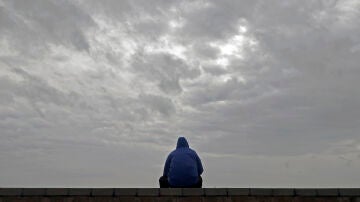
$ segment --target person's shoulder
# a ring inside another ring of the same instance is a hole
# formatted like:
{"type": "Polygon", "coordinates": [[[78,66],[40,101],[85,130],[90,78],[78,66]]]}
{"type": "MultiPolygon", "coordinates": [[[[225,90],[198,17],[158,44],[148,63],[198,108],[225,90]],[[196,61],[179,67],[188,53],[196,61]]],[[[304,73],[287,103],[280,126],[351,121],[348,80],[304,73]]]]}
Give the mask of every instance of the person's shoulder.
{"type": "Polygon", "coordinates": [[[194,152],[196,151],[190,148],[188,148],[190,151],[194,152]]]}
{"type": "Polygon", "coordinates": [[[196,152],[194,149],[190,148],[188,149],[191,151],[196,152]]]}
{"type": "Polygon", "coordinates": [[[173,149],[175,150],[171,151],[169,155],[174,155],[180,152],[179,151],[178,149],[173,149]]]}
{"type": "Polygon", "coordinates": [[[189,151],[194,154],[197,155],[196,151],[190,148],[189,147],[189,151]]]}

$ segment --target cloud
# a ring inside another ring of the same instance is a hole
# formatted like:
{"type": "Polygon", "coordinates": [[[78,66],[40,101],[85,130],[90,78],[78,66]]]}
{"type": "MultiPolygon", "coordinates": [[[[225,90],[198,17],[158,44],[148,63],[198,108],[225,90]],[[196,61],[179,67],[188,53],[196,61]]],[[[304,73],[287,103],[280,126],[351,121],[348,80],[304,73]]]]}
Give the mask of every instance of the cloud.
{"type": "MultiPolygon", "coordinates": [[[[33,50],[36,52],[46,51],[46,42],[57,44],[69,45],[81,50],[88,50],[89,46],[84,35],[86,29],[94,25],[92,18],[75,5],[67,1],[37,1],[33,2],[21,1],[4,1],[1,12],[4,17],[1,23],[4,38],[11,43],[12,46],[15,46],[18,51],[28,51],[33,50]]],[[[37,54],[31,51],[35,55],[37,54]]]]}
{"type": "Polygon", "coordinates": [[[143,77],[151,82],[155,82],[159,89],[165,93],[174,94],[181,93],[182,89],[180,85],[180,80],[185,79],[197,77],[199,75],[199,71],[194,67],[189,66],[186,62],[179,58],[169,54],[164,53],[152,54],[144,54],[140,52],[138,55],[134,56],[133,61],[131,65],[136,73],[139,77],[143,77]]]}
{"type": "Polygon", "coordinates": [[[0,122],[0,163],[2,186],[88,186],[92,184],[102,186],[155,186],[167,154],[175,145],[178,136],[186,136],[202,158],[205,165],[206,186],[355,186],[359,180],[353,177],[359,168],[358,155],[359,108],[360,94],[357,88],[359,75],[359,3],[353,0],[339,1],[325,1],[313,0],[305,2],[291,1],[175,1],[149,0],[127,1],[30,1],[4,1],[0,2],[0,122]],[[338,169],[349,171],[338,182],[338,169]],[[35,176],[39,184],[33,184],[35,176]]]}

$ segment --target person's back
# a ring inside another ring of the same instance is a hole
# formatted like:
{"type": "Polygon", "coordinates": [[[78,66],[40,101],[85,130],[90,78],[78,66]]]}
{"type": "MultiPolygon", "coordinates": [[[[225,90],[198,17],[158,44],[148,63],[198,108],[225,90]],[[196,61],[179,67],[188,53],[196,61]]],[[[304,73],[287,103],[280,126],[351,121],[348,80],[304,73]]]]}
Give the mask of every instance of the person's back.
{"type": "Polygon", "coordinates": [[[202,187],[202,180],[200,175],[202,174],[203,170],[202,164],[200,159],[194,150],[190,149],[186,139],[183,136],[178,139],[176,150],[170,153],[166,161],[164,169],[163,177],[160,178],[160,187],[202,187]]]}

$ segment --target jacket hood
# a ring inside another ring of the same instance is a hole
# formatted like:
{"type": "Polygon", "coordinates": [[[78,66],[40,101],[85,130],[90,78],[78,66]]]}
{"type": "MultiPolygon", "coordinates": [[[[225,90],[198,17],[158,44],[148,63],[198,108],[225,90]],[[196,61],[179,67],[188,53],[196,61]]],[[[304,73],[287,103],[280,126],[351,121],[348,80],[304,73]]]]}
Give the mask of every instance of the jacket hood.
{"type": "Polygon", "coordinates": [[[177,150],[179,148],[189,148],[188,142],[187,141],[185,137],[179,137],[177,143],[177,148],[176,146],[177,150]]]}

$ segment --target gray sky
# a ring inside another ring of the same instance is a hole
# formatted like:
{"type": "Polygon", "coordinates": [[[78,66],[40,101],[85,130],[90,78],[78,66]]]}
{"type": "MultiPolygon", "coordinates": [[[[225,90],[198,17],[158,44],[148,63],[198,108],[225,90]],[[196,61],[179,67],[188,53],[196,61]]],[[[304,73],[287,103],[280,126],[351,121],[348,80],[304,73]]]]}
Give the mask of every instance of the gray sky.
{"type": "Polygon", "coordinates": [[[305,1],[285,0],[223,0],[219,1],[117,0],[0,0],[0,186],[15,187],[156,187],[167,155],[175,147],[177,136],[185,136],[202,159],[204,170],[204,187],[360,187],[360,66],[360,0],[309,0],[305,1]]]}

